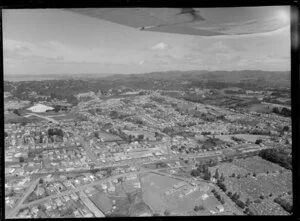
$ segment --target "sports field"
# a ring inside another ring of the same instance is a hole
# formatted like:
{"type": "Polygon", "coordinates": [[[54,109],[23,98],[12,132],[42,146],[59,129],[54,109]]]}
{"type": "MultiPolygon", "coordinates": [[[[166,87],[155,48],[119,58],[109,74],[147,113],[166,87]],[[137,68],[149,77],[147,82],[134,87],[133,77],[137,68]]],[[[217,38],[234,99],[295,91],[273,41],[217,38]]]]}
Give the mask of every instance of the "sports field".
{"type": "Polygon", "coordinates": [[[193,186],[181,180],[176,179],[171,177],[150,173],[145,176],[141,178],[143,194],[143,199],[146,204],[148,204],[151,209],[154,213],[163,214],[167,210],[171,212],[171,214],[184,214],[192,212],[195,206],[202,205],[204,206],[206,212],[212,209],[216,209],[216,206],[220,204],[212,194],[210,189],[214,188],[210,184],[198,182],[198,186],[193,186]],[[207,197],[203,196],[207,193],[207,197]],[[176,188],[176,184],[178,185],[176,188]]]}

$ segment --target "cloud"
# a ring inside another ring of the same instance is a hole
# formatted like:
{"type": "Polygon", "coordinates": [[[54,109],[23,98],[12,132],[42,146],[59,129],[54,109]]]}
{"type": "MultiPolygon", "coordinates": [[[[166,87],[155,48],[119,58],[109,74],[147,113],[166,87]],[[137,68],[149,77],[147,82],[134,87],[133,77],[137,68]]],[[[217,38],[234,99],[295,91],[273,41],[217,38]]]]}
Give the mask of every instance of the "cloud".
{"type": "Polygon", "coordinates": [[[151,47],[152,50],[164,50],[168,48],[169,46],[165,43],[163,42],[161,42],[151,47]]]}
{"type": "Polygon", "coordinates": [[[73,46],[65,44],[55,41],[48,41],[33,43],[26,41],[20,41],[12,39],[4,39],[3,43],[3,47],[5,52],[3,57],[8,57],[18,59],[31,59],[35,61],[45,61],[68,62],[99,62],[103,61],[104,51],[100,48],[95,48],[91,49],[83,47],[73,46]]]}
{"type": "Polygon", "coordinates": [[[142,60],[137,63],[140,65],[142,65],[146,63],[144,62],[146,61],[142,60]]]}

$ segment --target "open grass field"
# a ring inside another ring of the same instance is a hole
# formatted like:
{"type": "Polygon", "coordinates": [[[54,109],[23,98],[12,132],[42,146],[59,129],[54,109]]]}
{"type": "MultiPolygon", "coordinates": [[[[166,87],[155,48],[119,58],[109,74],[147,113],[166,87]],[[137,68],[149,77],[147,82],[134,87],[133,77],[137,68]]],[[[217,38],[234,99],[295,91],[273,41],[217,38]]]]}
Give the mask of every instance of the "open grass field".
{"type": "Polygon", "coordinates": [[[233,161],[233,164],[241,168],[243,168],[247,170],[252,173],[255,172],[255,173],[259,173],[274,172],[279,171],[283,169],[282,167],[278,165],[263,159],[260,157],[256,156],[254,157],[243,159],[237,159],[233,161]]]}
{"type": "Polygon", "coordinates": [[[223,172],[224,177],[228,177],[232,175],[234,173],[236,176],[239,175],[243,176],[247,174],[248,172],[248,170],[244,168],[239,167],[232,163],[221,163],[216,166],[209,168],[213,176],[215,173],[216,169],[218,169],[220,176],[223,172]]]}
{"type": "Polygon", "coordinates": [[[16,115],[12,113],[9,113],[4,115],[4,119],[5,123],[33,123],[45,121],[46,120],[35,116],[33,116],[25,117],[16,115]]]}
{"type": "Polygon", "coordinates": [[[172,187],[178,183],[183,181],[177,180],[173,178],[155,174],[150,173],[143,177],[142,178],[143,198],[145,203],[148,204],[151,209],[154,213],[163,214],[165,210],[171,211],[171,215],[180,215],[192,212],[195,206],[202,205],[205,207],[205,210],[200,212],[204,214],[209,214],[209,210],[216,210],[216,206],[220,204],[210,191],[213,187],[212,184],[208,184],[204,182],[198,182],[198,187],[195,187],[187,183],[181,187],[177,189],[172,187]],[[209,195],[206,199],[201,197],[205,194],[209,195]]]}
{"type": "Polygon", "coordinates": [[[248,107],[249,108],[249,112],[250,111],[261,113],[271,113],[272,111],[272,109],[267,107],[269,106],[268,105],[262,104],[253,104],[248,107]]]}
{"type": "Polygon", "coordinates": [[[59,113],[61,114],[53,115],[49,115],[49,117],[53,118],[53,119],[58,121],[71,120],[76,120],[76,117],[73,115],[68,113],[66,114],[59,113]]]}
{"type": "Polygon", "coordinates": [[[243,139],[249,142],[254,143],[256,143],[254,142],[258,139],[267,139],[270,137],[268,136],[261,135],[245,134],[233,134],[235,135],[231,135],[233,136],[240,139],[243,139]]]}

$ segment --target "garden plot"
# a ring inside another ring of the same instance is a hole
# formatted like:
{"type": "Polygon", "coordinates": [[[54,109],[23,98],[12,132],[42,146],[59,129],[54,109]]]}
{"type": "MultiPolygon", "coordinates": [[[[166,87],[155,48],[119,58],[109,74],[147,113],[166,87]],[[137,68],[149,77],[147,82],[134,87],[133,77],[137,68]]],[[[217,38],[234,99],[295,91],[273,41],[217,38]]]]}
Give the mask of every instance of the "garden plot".
{"type": "Polygon", "coordinates": [[[275,174],[265,174],[257,175],[257,177],[250,176],[246,177],[243,177],[239,179],[235,178],[229,178],[224,181],[229,191],[233,192],[231,193],[237,192],[241,193],[241,200],[245,201],[248,197],[252,200],[258,199],[261,195],[266,196],[272,194],[272,196],[277,196],[281,194],[286,192],[291,191],[292,185],[291,178],[291,174],[285,173],[282,174],[279,173],[275,174]]]}
{"type": "Polygon", "coordinates": [[[274,202],[273,203],[273,199],[267,199],[265,200],[264,200],[260,203],[254,203],[250,204],[249,208],[253,211],[255,215],[289,215],[289,213],[284,210],[281,206],[274,202]]]}

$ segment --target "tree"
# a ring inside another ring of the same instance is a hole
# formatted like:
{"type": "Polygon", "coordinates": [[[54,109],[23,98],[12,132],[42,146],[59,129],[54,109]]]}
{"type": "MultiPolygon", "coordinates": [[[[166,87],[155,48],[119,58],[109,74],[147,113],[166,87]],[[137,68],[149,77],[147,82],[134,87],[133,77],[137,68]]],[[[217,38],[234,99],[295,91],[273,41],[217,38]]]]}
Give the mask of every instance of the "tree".
{"type": "Polygon", "coordinates": [[[236,205],[243,209],[244,209],[245,205],[241,200],[236,200],[236,205]]]}
{"type": "Polygon", "coordinates": [[[249,198],[247,198],[246,201],[245,205],[246,203],[246,206],[249,206],[251,202],[249,198]]]}
{"type": "Polygon", "coordinates": [[[219,174],[218,169],[216,169],[214,177],[217,179],[219,179],[219,174]]]}
{"type": "Polygon", "coordinates": [[[13,112],[15,114],[19,116],[21,116],[20,111],[18,109],[14,109],[13,112]]]}
{"type": "Polygon", "coordinates": [[[221,182],[224,182],[225,180],[224,174],[222,172],[220,179],[221,182]]]}
{"type": "Polygon", "coordinates": [[[257,139],[255,142],[255,144],[260,145],[258,144],[262,143],[262,139],[257,139]]]}
{"type": "Polygon", "coordinates": [[[232,192],[229,191],[227,194],[231,199],[232,196],[232,192]]]}
{"type": "Polygon", "coordinates": [[[289,131],[289,126],[284,126],[282,130],[282,131],[286,132],[284,131],[289,131]]]}
{"type": "Polygon", "coordinates": [[[56,105],[54,108],[54,112],[59,112],[60,108],[60,107],[56,105]]]}
{"type": "Polygon", "coordinates": [[[131,135],[129,135],[128,140],[130,144],[133,140],[133,136],[131,135]]]}
{"type": "Polygon", "coordinates": [[[236,192],[231,196],[233,197],[231,197],[233,201],[236,201],[239,197],[239,196],[236,192]]]}
{"type": "Polygon", "coordinates": [[[19,162],[22,163],[25,161],[23,156],[19,157],[19,162]]]}
{"type": "Polygon", "coordinates": [[[195,212],[201,211],[205,210],[205,207],[202,205],[198,205],[200,206],[195,206],[194,209],[195,212]]]}
{"type": "Polygon", "coordinates": [[[199,170],[192,170],[191,172],[191,176],[196,177],[200,176],[200,174],[201,174],[199,170]]]}
{"type": "Polygon", "coordinates": [[[166,216],[170,216],[170,211],[166,209],[164,212],[165,217],[166,216]]]}
{"type": "Polygon", "coordinates": [[[205,171],[204,174],[203,179],[206,180],[210,180],[211,178],[211,173],[209,171],[205,171]]]}
{"type": "Polygon", "coordinates": [[[140,134],[142,135],[138,135],[138,140],[141,141],[144,139],[144,135],[140,134]]]}
{"type": "Polygon", "coordinates": [[[235,173],[234,174],[233,172],[232,177],[235,177],[235,173]]]}
{"type": "Polygon", "coordinates": [[[220,202],[223,204],[225,204],[225,201],[223,197],[220,199],[220,202]]]}

